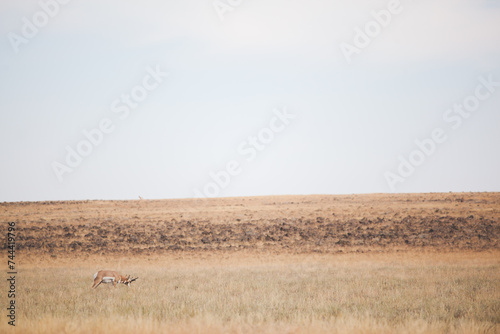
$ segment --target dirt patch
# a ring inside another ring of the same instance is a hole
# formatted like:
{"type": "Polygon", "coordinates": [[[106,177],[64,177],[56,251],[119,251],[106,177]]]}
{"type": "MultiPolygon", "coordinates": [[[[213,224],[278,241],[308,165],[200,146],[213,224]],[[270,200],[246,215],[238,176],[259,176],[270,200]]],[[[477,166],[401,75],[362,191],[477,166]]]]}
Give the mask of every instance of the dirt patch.
{"type": "MultiPolygon", "coordinates": [[[[78,253],[91,254],[137,254],[150,255],[171,252],[206,252],[215,251],[230,252],[243,249],[298,253],[323,253],[384,251],[420,249],[482,251],[499,249],[500,227],[500,194],[496,193],[481,194],[439,194],[387,195],[259,197],[203,200],[125,201],[90,201],[68,202],[0,203],[3,221],[17,221],[17,250],[22,253],[61,256],[78,253]]],[[[5,243],[0,248],[5,250],[5,243]]]]}

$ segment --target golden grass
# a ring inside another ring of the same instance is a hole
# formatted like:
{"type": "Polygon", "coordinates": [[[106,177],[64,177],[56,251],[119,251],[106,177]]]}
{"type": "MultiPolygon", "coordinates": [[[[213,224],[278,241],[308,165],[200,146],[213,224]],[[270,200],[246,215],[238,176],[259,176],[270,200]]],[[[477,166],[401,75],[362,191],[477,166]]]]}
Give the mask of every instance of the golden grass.
{"type": "MultiPolygon", "coordinates": [[[[447,193],[443,194],[384,194],[329,196],[276,196],[195,200],[35,202],[31,203],[0,203],[0,220],[16,222],[17,316],[15,329],[7,325],[7,316],[0,323],[0,333],[153,333],[500,333],[500,193],[447,193]],[[99,269],[110,269],[140,277],[131,289],[102,285],[96,290],[91,289],[93,273],[99,269]]],[[[5,316],[7,281],[0,283],[0,304],[5,316]]],[[[6,231],[4,223],[0,230],[5,237],[6,231]]]]}
{"type": "MultiPolygon", "coordinates": [[[[20,269],[18,276],[18,314],[16,330],[23,333],[239,333],[448,333],[500,333],[500,253],[420,253],[368,255],[364,254],[334,255],[281,255],[270,257],[242,253],[218,257],[214,256],[202,261],[195,256],[188,258],[125,259],[115,260],[105,259],[76,262],[62,266],[31,266],[20,269]],[[136,274],[141,277],[132,288],[103,285],[94,290],[90,289],[96,265],[115,263],[115,268],[125,274],[136,274]]],[[[0,325],[0,332],[11,331],[4,320],[0,325]]]]}
{"type": "Polygon", "coordinates": [[[486,192],[484,193],[437,193],[415,194],[367,194],[345,195],[308,195],[191,199],[108,201],[65,201],[0,203],[0,219],[7,221],[14,219],[20,223],[54,223],[66,225],[91,223],[108,220],[116,222],[125,221],[143,222],[173,220],[209,221],[213,224],[243,222],[288,218],[316,219],[317,216],[334,217],[341,220],[383,217],[391,217],[447,215],[455,217],[465,217],[469,215],[481,216],[491,219],[500,218],[500,192],[486,192]]]}

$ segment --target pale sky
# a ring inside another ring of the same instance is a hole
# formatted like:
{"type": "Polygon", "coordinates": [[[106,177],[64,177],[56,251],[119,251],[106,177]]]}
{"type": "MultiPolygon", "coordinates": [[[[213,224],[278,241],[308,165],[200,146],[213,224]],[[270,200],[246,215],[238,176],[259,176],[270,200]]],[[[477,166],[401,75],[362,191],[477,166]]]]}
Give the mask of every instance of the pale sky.
{"type": "Polygon", "coordinates": [[[500,0],[392,0],[388,1],[266,0],[153,0],[141,1],[119,0],[9,0],[0,2],[0,157],[0,201],[74,200],[79,199],[144,199],[302,194],[328,194],[475,191],[500,191],[500,0]]]}

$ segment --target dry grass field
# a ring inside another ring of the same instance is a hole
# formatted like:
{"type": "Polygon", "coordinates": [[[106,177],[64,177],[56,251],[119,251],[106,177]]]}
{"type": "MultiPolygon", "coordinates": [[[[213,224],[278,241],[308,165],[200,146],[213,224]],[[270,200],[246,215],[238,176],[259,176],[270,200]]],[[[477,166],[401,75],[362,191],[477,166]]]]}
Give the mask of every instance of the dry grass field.
{"type": "MultiPolygon", "coordinates": [[[[0,325],[0,333],[345,333],[500,333],[500,194],[496,193],[254,197],[203,200],[38,202],[34,203],[0,203],[1,222],[16,221],[17,307],[16,327],[8,326],[4,311],[0,325]],[[92,275],[99,269],[110,269],[140,277],[131,287],[103,285],[92,291],[92,275]]],[[[1,308],[6,310],[8,283],[4,279],[0,286],[1,308]]],[[[5,244],[1,252],[7,262],[5,244]]],[[[6,235],[6,224],[2,224],[2,234],[6,235]]]]}

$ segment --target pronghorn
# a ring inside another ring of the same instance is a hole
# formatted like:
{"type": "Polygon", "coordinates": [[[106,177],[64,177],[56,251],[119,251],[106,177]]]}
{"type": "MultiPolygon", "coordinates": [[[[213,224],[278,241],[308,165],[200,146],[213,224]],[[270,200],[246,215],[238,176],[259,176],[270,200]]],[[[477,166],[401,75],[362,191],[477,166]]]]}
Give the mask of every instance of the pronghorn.
{"type": "Polygon", "coordinates": [[[129,287],[132,282],[138,279],[138,277],[131,279],[129,274],[128,277],[123,276],[119,274],[115,271],[107,270],[100,270],[94,274],[94,282],[92,288],[96,288],[102,283],[113,283],[114,287],[116,287],[118,282],[126,285],[129,287]]]}

